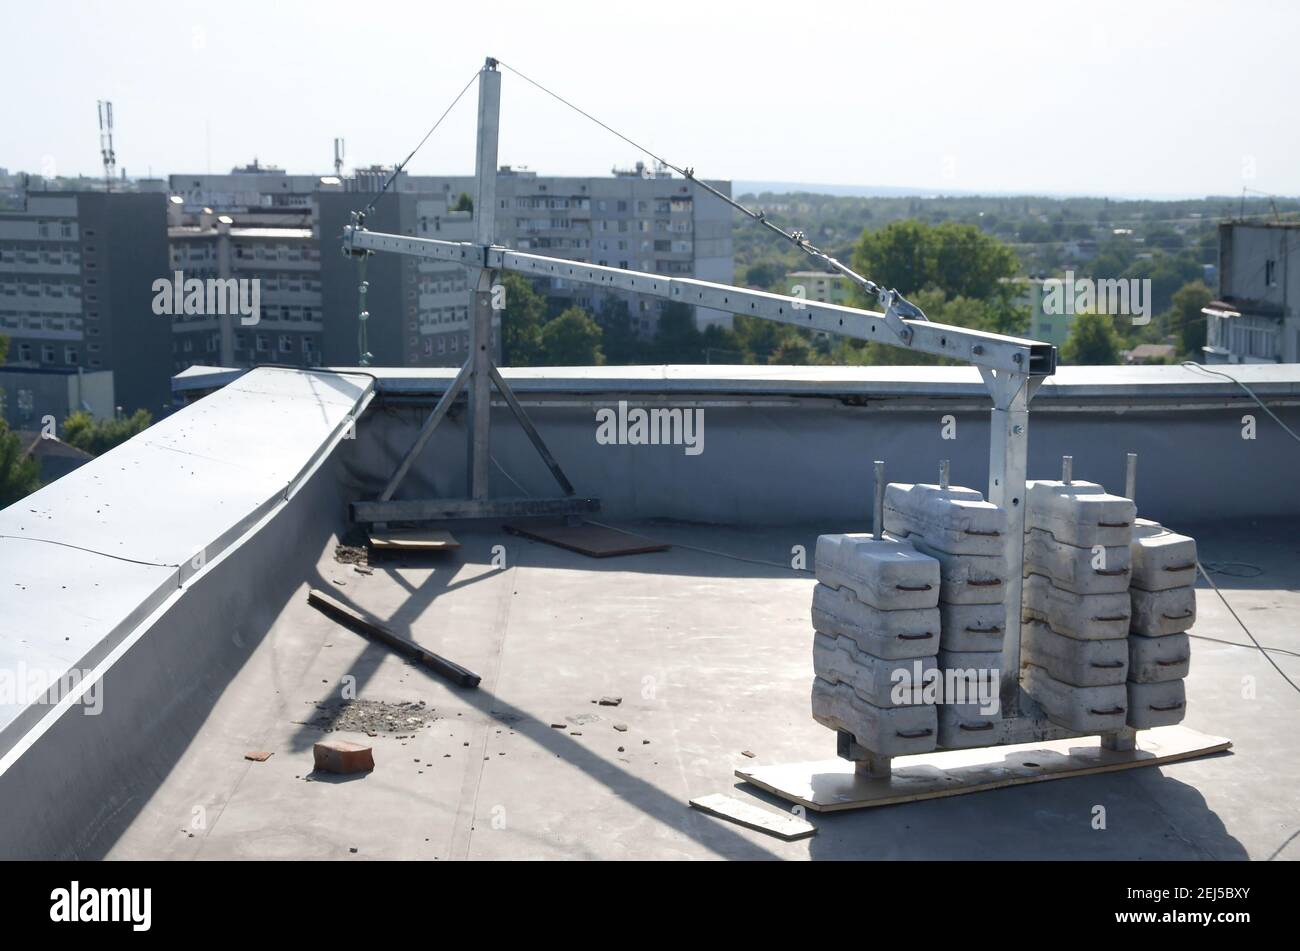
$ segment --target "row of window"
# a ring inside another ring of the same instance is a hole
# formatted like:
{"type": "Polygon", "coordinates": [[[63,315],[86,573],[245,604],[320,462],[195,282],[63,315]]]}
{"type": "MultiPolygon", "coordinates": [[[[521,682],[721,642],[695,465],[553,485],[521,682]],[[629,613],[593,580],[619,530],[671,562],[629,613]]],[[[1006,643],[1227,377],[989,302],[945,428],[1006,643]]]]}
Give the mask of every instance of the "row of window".
{"type": "Polygon", "coordinates": [[[0,247],[0,264],[66,266],[79,266],[81,259],[79,251],[74,248],[61,248],[57,246],[50,248],[38,246],[20,248],[14,247],[0,247]]]}
{"type": "Polygon", "coordinates": [[[421,339],[415,336],[408,337],[409,348],[414,354],[417,350],[427,358],[436,355],[453,354],[461,351],[468,352],[470,348],[468,334],[450,335],[426,336],[421,339]]]}
{"type": "MultiPolygon", "coordinates": [[[[274,350],[272,346],[272,335],[257,334],[252,336],[252,345],[255,353],[268,354],[274,352],[280,354],[290,354],[298,352],[310,354],[318,351],[313,337],[303,336],[297,341],[292,334],[281,334],[276,337],[274,350]]],[[[194,353],[197,335],[190,334],[173,341],[173,351],[179,353],[194,353]]],[[[216,353],[220,351],[220,333],[211,333],[203,339],[204,350],[209,353],[216,353]]],[[[234,347],[237,352],[247,350],[250,343],[246,334],[236,333],[234,339],[234,347]]]]}
{"type": "MultiPolygon", "coordinates": [[[[7,297],[16,297],[20,296],[29,297],[62,298],[66,297],[77,298],[81,297],[81,287],[79,283],[71,282],[44,282],[32,283],[12,281],[0,283],[0,295],[7,297]]],[[[88,284],[96,283],[94,278],[86,280],[88,284]]]]}
{"type": "MultiPolygon", "coordinates": [[[[21,342],[16,345],[14,352],[14,360],[19,365],[35,363],[36,348],[33,344],[21,342]]],[[[44,344],[39,347],[40,363],[46,365],[56,364],[58,357],[58,346],[53,344],[44,344]]],[[[81,354],[78,347],[66,344],[63,348],[63,364],[70,366],[77,366],[81,364],[81,354]]],[[[101,361],[97,358],[92,358],[88,364],[93,367],[100,367],[101,361]]],[[[91,352],[100,352],[99,344],[91,344],[86,347],[91,352]]]]}

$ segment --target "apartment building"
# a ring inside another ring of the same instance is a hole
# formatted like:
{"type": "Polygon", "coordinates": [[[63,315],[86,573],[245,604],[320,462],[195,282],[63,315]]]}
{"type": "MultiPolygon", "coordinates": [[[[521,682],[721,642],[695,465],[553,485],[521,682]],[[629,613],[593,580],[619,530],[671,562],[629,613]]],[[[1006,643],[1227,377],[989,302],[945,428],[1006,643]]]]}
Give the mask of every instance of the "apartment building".
{"type": "Polygon", "coordinates": [[[850,297],[850,289],[847,278],[841,275],[827,272],[805,270],[792,272],[786,275],[785,287],[780,289],[780,293],[801,294],[807,300],[836,305],[847,305],[850,297]],[[795,288],[802,288],[801,292],[795,288]]]}
{"type": "MultiPolygon", "coordinates": [[[[540,176],[529,170],[502,167],[497,178],[496,241],[513,248],[590,263],[721,282],[731,281],[733,266],[730,208],[689,181],[640,165],[605,177],[540,176]]],[[[349,177],[294,175],[256,163],[223,175],[172,175],[173,204],[185,218],[226,215],[235,231],[242,227],[311,229],[320,299],[318,358],[327,365],[355,365],[360,358],[358,272],[356,261],[339,254],[339,237],[353,214],[367,206],[391,174],[391,168],[358,169],[349,177]]],[[[368,257],[366,349],[374,365],[447,366],[464,363],[473,295],[464,269],[454,264],[381,254],[368,257]]],[[[369,213],[366,225],[376,231],[473,241],[475,212],[462,206],[461,196],[477,193],[473,176],[410,176],[402,173],[369,213]]],[[[575,304],[598,314],[609,297],[626,300],[636,330],[647,337],[654,333],[663,302],[612,291],[600,292],[556,278],[539,284],[556,306],[575,304]]],[[[214,361],[221,352],[210,327],[178,327],[177,367],[214,361]]],[[[276,358],[281,330],[265,335],[236,329],[236,338],[246,344],[232,364],[297,361],[276,358]]],[[[731,314],[700,308],[695,315],[698,325],[730,324],[731,314]]],[[[180,246],[194,238],[174,234],[174,260],[183,261],[180,246]]],[[[730,182],[710,183],[728,195],[730,182]]],[[[292,336],[284,343],[301,346],[292,336]]]]}
{"type": "Polygon", "coordinates": [[[202,212],[195,223],[175,225],[168,229],[173,282],[217,280],[240,296],[247,308],[224,306],[213,312],[172,314],[172,372],[179,372],[193,365],[244,367],[272,363],[306,367],[320,365],[323,312],[318,241],[311,227],[271,227],[254,224],[243,225],[231,215],[202,212]]]}
{"type": "MultiPolygon", "coordinates": [[[[510,248],[594,264],[718,282],[731,282],[734,268],[730,207],[692,183],[662,168],[649,169],[640,161],[632,169],[614,169],[609,177],[540,176],[534,171],[503,166],[497,176],[496,240],[510,248]]],[[[554,277],[543,289],[547,295],[598,313],[609,296],[626,301],[636,329],[645,336],[653,334],[663,302],[621,292],[601,291],[554,277]]],[[[474,178],[466,177],[412,177],[407,184],[410,189],[436,194],[474,193],[474,178]]],[[[713,324],[731,326],[731,313],[697,307],[696,322],[702,328],[713,324]]],[[[730,181],[708,182],[724,194],[730,195],[730,181]]]]}
{"type": "Polygon", "coordinates": [[[1203,310],[1207,320],[1207,340],[1204,350],[1206,364],[1300,362],[1300,267],[1294,259],[1300,248],[1300,223],[1252,223],[1228,222],[1219,226],[1219,296],[1203,310]]]}
{"type": "MultiPolygon", "coordinates": [[[[457,264],[402,255],[376,254],[366,258],[367,305],[366,346],[374,366],[460,366],[468,353],[472,291],[467,270],[457,264]]],[[[333,365],[357,365],[360,353],[360,272],[357,259],[341,254],[340,236],[354,213],[365,209],[383,182],[363,179],[365,190],[318,194],[316,217],[323,244],[321,277],[325,303],[323,348],[327,362],[333,365]]],[[[414,192],[405,188],[391,190],[380,197],[367,215],[366,226],[372,230],[453,241],[470,241],[475,237],[471,211],[454,209],[460,192],[414,192]]]]}
{"type": "MultiPolygon", "coordinates": [[[[115,403],[129,413],[142,407],[158,415],[170,405],[169,376],[170,327],[151,311],[153,282],[168,272],[166,196],[160,193],[48,192],[25,194],[21,208],[0,211],[0,333],[10,339],[7,366],[18,369],[112,371],[115,403]]],[[[44,415],[40,406],[33,406],[36,417],[44,415]]]]}

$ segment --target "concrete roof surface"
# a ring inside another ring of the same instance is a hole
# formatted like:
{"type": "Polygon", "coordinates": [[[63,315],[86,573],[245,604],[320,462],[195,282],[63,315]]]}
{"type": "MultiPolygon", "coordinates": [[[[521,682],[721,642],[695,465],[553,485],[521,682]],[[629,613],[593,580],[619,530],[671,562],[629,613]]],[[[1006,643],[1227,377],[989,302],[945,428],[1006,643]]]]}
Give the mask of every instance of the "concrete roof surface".
{"type": "MultiPolygon", "coordinates": [[[[672,524],[628,526],[679,547],[660,553],[596,560],[487,528],[456,531],[464,547],[456,553],[378,563],[364,576],[324,552],[168,775],[109,853],[109,858],[249,858],[426,859],[943,858],[1176,859],[1300,857],[1300,737],[1294,728],[1300,699],[1254,649],[1194,640],[1186,726],[1233,739],[1233,752],[1171,765],[1055,781],[853,813],[808,814],[819,834],[791,844],[697,813],[686,806],[692,796],[723,792],[778,810],[786,805],[735,780],[735,767],[833,757],[834,735],[811,719],[810,574],[707,554],[716,551],[784,565],[793,543],[811,545],[824,526],[762,531],[672,524]],[[332,622],[305,603],[311,585],[384,618],[395,631],[482,674],[479,690],[460,689],[332,622]],[[430,727],[367,735],[325,732],[310,722],[332,711],[351,676],[359,699],[425,703],[437,718],[430,727]],[[329,735],[373,745],[376,769],[367,775],[309,780],[312,744],[329,735]],[[195,803],[206,804],[206,829],[189,824],[195,803]],[[1106,830],[1091,828],[1095,803],[1107,808],[1106,830]],[[490,565],[495,545],[506,546],[507,568],[490,565]],[[274,752],[265,763],[243,759],[252,749],[274,752]],[[594,702],[610,694],[623,699],[617,707],[594,702]]],[[[1196,534],[1205,561],[1251,561],[1263,570],[1256,578],[1215,577],[1262,643],[1300,653],[1300,572],[1294,523],[1178,529],[1196,534]]],[[[1230,641],[1247,640],[1211,591],[1201,587],[1196,633],[1230,641]]],[[[1297,654],[1275,654],[1293,678],[1300,677],[1297,654]]]]}

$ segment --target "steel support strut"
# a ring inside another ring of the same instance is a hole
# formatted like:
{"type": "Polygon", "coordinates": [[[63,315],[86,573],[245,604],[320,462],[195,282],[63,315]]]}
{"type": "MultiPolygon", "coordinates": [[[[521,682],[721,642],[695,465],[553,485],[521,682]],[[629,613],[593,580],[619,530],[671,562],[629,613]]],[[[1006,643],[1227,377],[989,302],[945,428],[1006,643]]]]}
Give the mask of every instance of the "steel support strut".
{"type": "Polygon", "coordinates": [[[1007,544],[1003,547],[1007,580],[1000,676],[1000,699],[1003,719],[1018,717],[1021,707],[1019,674],[1025,519],[1025,488],[1027,473],[1029,403],[1041,382],[1042,377],[1030,377],[1024,373],[991,370],[981,366],[980,371],[993,402],[991,415],[988,500],[1004,509],[1007,515],[1007,544]]]}

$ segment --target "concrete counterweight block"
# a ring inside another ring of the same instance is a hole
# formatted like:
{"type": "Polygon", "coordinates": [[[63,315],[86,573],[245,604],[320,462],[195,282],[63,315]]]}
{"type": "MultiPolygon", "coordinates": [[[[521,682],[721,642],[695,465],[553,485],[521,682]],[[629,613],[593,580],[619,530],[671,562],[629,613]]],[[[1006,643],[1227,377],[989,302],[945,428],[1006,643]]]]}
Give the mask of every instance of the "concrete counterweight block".
{"type": "Polygon", "coordinates": [[[1021,661],[1045,669],[1053,679],[1069,685],[1083,687],[1117,685],[1125,682],[1129,664],[1129,646],[1127,637],[1099,640],[1082,640],[1069,637],[1056,631],[1042,621],[1032,620],[1022,626],[1021,661]]]}
{"type": "Polygon", "coordinates": [[[820,535],[816,549],[816,576],[818,581],[835,588],[848,588],[860,601],[884,611],[934,608],[939,600],[940,569],[937,561],[919,552],[909,543],[890,538],[876,539],[866,534],[820,535]]]}
{"type": "Polygon", "coordinates": [[[1120,593],[1128,590],[1130,583],[1131,550],[1129,545],[1082,547],[1061,542],[1045,530],[1034,528],[1025,533],[1024,572],[1047,575],[1055,586],[1080,594],[1120,593]]]}
{"type": "Polygon", "coordinates": [[[1000,712],[989,713],[977,703],[965,704],[945,704],[937,708],[938,746],[943,749],[956,749],[973,748],[995,745],[1004,741],[1000,735],[1000,712]]]}
{"type": "Polygon", "coordinates": [[[861,650],[882,659],[933,657],[937,652],[940,642],[940,613],[938,608],[884,611],[862,602],[847,588],[836,589],[820,583],[814,587],[812,607],[812,623],[815,631],[834,637],[847,637],[861,650]]]}
{"type": "Polygon", "coordinates": [[[996,604],[951,604],[941,601],[938,608],[941,634],[940,647],[945,650],[964,652],[1001,651],[1006,619],[1004,605],[1000,602],[996,604]]]}
{"type": "Polygon", "coordinates": [[[1160,683],[1183,679],[1190,670],[1190,642],[1187,633],[1177,633],[1161,636],[1151,637],[1131,632],[1127,640],[1129,656],[1128,679],[1138,683],[1160,683]]]}
{"type": "Polygon", "coordinates": [[[934,558],[940,565],[939,601],[950,604],[1000,604],[1004,602],[1007,583],[1005,557],[948,553],[932,547],[918,536],[909,538],[917,551],[934,558]]]}
{"type": "Polygon", "coordinates": [[[935,657],[884,659],[860,650],[854,641],[846,637],[833,638],[819,632],[814,639],[813,657],[815,676],[832,684],[847,684],[863,699],[877,707],[888,708],[919,702],[919,694],[914,698],[914,686],[917,691],[936,666],[935,657]]]}
{"type": "Polygon", "coordinates": [[[1174,588],[1158,591],[1147,591],[1134,587],[1129,592],[1131,603],[1130,630],[1136,633],[1154,637],[1187,631],[1193,626],[1196,615],[1195,589],[1190,587],[1174,588]]]}
{"type": "Polygon", "coordinates": [[[1074,686],[1055,679],[1045,669],[1032,664],[1023,664],[1021,683],[1027,694],[1036,701],[1050,720],[1060,726],[1084,734],[1113,732],[1125,726],[1127,721],[1128,693],[1125,683],[1102,686],[1074,686]]]}
{"type": "Polygon", "coordinates": [[[985,500],[978,491],[962,487],[942,488],[936,485],[895,483],[887,486],[884,504],[884,529],[898,538],[920,538],[931,548],[948,553],[1001,557],[1004,551],[1008,517],[1003,509],[985,500]]]}
{"type": "Polygon", "coordinates": [[[935,707],[930,705],[902,706],[890,708],[877,707],[863,699],[847,684],[832,684],[820,678],[814,678],[811,696],[812,713],[815,719],[828,728],[850,733],[859,745],[880,755],[894,756],[928,752],[936,748],[937,724],[935,707]]]}
{"type": "Polygon", "coordinates": [[[1143,729],[1177,724],[1184,718],[1186,707],[1184,681],[1180,679],[1161,683],[1139,683],[1131,681],[1127,682],[1128,710],[1127,724],[1134,728],[1143,729]]]}
{"type": "Polygon", "coordinates": [[[1095,545],[1110,546],[1129,546],[1137,510],[1130,499],[1107,494],[1099,484],[1075,481],[1070,483],[1042,480],[1028,482],[1026,490],[1026,532],[1036,528],[1049,533],[1058,541],[1078,547],[1090,548],[1095,545]]]}
{"type": "Polygon", "coordinates": [[[1124,637],[1128,633],[1131,619],[1131,601],[1129,593],[1098,594],[1077,594],[1055,586],[1048,577],[1033,572],[1025,577],[1023,590],[1022,617],[1043,621],[1059,633],[1079,639],[1108,639],[1124,637]]]}
{"type": "Polygon", "coordinates": [[[1131,586],[1147,591],[1158,591],[1195,585],[1197,556],[1195,539],[1168,530],[1157,524],[1139,518],[1131,546],[1131,586]]]}

